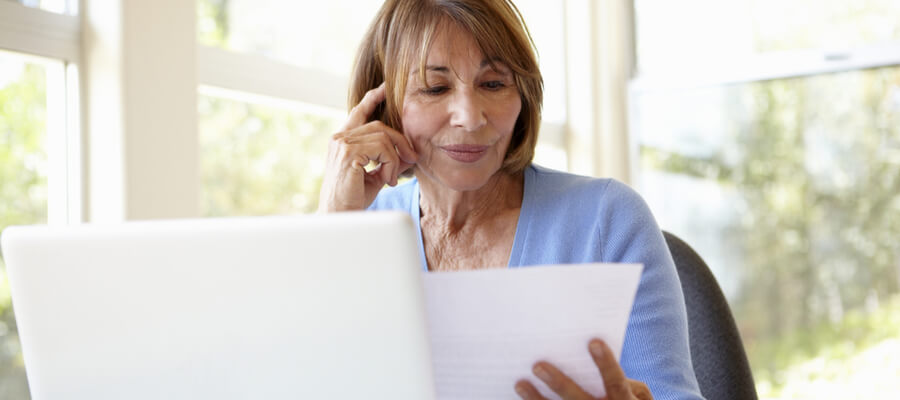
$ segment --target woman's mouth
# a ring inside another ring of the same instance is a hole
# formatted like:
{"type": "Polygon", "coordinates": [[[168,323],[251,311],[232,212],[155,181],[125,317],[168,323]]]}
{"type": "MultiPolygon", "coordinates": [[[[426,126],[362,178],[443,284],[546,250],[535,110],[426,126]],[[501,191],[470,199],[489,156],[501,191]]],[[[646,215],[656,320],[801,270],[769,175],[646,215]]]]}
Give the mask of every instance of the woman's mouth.
{"type": "Polygon", "coordinates": [[[481,145],[457,144],[453,145],[440,146],[440,149],[451,158],[457,161],[467,163],[472,163],[481,159],[487,152],[489,146],[481,145]]]}

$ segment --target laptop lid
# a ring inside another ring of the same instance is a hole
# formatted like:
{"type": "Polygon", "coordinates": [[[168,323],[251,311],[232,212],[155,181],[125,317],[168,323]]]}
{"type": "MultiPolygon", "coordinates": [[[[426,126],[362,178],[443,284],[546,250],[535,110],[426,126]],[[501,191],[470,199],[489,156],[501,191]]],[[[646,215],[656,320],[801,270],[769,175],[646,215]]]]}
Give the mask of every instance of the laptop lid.
{"type": "Polygon", "coordinates": [[[370,212],[290,217],[270,217],[164,221],[58,227],[10,227],[2,233],[2,244],[31,392],[35,400],[76,399],[346,399],[355,398],[432,399],[434,394],[419,258],[414,228],[407,214],[370,212]]]}

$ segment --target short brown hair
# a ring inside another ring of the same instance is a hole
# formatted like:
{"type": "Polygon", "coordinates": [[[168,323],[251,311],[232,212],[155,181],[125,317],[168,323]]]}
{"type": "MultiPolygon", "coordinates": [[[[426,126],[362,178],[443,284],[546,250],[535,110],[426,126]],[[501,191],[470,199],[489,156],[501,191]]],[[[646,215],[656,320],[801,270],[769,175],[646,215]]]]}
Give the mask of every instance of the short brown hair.
{"type": "Polygon", "coordinates": [[[532,161],[541,119],[543,84],[531,36],[517,7],[509,0],[387,0],[380,9],[361,43],[351,78],[349,104],[351,108],[358,104],[367,92],[385,82],[387,96],[385,103],[377,108],[371,119],[379,119],[392,128],[400,130],[402,126],[400,115],[408,76],[414,64],[418,63],[423,81],[426,59],[434,38],[443,23],[453,23],[471,34],[487,60],[500,61],[511,69],[521,99],[522,107],[514,128],[502,169],[510,173],[520,172],[532,161]]]}

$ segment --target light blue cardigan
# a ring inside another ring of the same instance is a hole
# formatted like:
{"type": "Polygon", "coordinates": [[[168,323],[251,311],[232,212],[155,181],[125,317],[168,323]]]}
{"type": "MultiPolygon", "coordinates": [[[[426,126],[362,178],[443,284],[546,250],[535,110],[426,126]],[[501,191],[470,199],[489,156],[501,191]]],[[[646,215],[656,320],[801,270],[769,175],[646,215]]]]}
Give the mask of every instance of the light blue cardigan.
{"type": "MultiPolygon", "coordinates": [[[[523,202],[508,265],[510,268],[533,265],[603,262],[616,263],[642,263],[644,268],[625,337],[621,364],[627,376],[647,383],[655,399],[702,399],[691,363],[685,305],[678,276],[661,232],[645,202],[633,189],[615,180],[583,177],[531,165],[525,170],[523,202]]],[[[382,189],[369,210],[401,210],[408,211],[419,228],[419,187],[417,180],[396,187],[382,189]]],[[[427,265],[419,229],[419,245],[423,266],[427,272],[427,265]]]]}

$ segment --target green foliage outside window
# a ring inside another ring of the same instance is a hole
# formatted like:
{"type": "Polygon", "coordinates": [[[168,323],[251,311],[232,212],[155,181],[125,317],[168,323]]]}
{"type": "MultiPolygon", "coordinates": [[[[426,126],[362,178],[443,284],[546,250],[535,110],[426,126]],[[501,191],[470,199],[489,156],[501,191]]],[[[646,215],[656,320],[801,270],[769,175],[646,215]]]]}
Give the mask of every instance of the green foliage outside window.
{"type": "MultiPolygon", "coordinates": [[[[47,217],[47,160],[45,143],[46,109],[46,82],[44,68],[30,64],[18,64],[24,66],[18,75],[2,77],[9,80],[0,83],[0,230],[10,225],[44,223],[47,217]]],[[[29,397],[23,362],[2,255],[0,253],[0,399],[25,399],[29,397]]],[[[7,65],[17,65],[16,61],[1,59],[7,65]]]]}
{"type": "Polygon", "coordinates": [[[316,210],[324,167],[328,140],[337,127],[338,119],[300,111],[201,95],[199,107],[200,123],[201,213],[206,216],[261,215],[310,213],[316,210]]]}
{"type": "MultiPolygon", "coordinates": [[[[900,337],[900,325],[896,317],[900,308],[900,177],[900,67],[886,68],[755,83],[718,89],[737,106],[725,107],[731,131],[717,132],[730,140],[721,151],[705,156],[693,156],[661,148],[643,147],[640,154],[643,168],[714,182],[737,195],[737,222],[723,229],[721,242],[741,256],[742,283],[737,297],[731,300],[762,395],[791,397],[792,388],[805,383],[797,379],[822,379],[833,384],[850,378],[827,373],[839,370],[873,346],[889,346],[898,356],[900,347],[886,342],[900,337]],[[805,375],[796,372],[812,360],[822,360],[818,372],[805,375]]],[[[895,361],[880,375],[894,383],[900,375],[900,362],[895,361]]],[[[834,390],[825,397],[838,398],[834,390]]],[[[879,394],[870,384],[873,396],[879,394]]]]}

